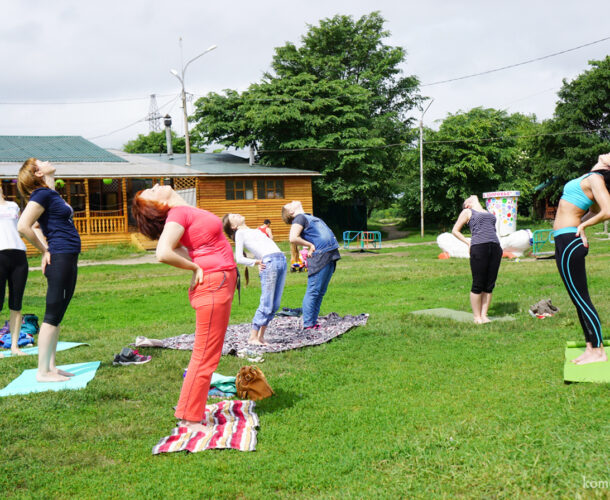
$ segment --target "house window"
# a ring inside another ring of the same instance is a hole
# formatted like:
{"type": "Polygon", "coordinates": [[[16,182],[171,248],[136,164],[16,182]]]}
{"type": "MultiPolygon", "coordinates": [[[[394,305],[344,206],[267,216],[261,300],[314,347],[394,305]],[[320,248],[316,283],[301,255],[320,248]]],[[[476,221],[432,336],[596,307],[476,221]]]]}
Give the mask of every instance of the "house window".
{"type": "Polygon", "coordinates": [[[262,179],[257,181],[257,199],[284,199],[284,183],[283,179],[262,179]]]}
{"type": "Polygon", "coordinates": [[[75,212],[84,211],[85,209],[85,189],[83,180],[70,180],[66,190],[69,190],[68,195],[68,202],[72,207],[75,212]]]}
{"type": "Polygon", "coordinates": [[[226,200],[249,200],[254,199],[253,181],[249,180],[226,180],[226,200]]]}

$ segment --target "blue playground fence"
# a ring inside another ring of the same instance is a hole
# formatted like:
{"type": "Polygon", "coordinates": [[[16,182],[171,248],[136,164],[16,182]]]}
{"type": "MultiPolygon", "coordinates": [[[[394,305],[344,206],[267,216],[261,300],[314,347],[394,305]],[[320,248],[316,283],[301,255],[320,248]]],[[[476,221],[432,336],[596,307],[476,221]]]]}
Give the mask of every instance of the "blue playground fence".
{"type": "Polygon", "coordinates": [[[343,249],[350,249],[350,244],[353,244],[363,250],[366,248],[381,248],[381,233],[378,231],[343,231],[343,249]]]}
{"type": "Polygon", "coordinates": [[[554,255],[554,245],[553,230],[545,229],[543,230],[534,230],[532,237],[532,253],[535,257],[546,255],[554,255]]]}

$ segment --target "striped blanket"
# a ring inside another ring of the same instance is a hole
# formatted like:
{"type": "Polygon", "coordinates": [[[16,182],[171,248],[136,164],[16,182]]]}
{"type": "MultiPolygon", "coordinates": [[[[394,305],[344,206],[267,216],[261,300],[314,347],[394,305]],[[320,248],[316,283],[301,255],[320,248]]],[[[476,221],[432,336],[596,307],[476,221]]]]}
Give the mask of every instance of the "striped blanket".
{"type": "Polygon", "coordinates": [[[206,419],[208,424],[213,424],[213,429],[209,433],[189,431],[187,427],[178,427],[174,428],[171,435],[163,438],[152,449],[153,455],[172,452],[187,451],[194,453],[208,449],[221,449],[230,448],[242,451],[255,451],[257,442],[257,429],[259,425],[259,419],[254,410],[255,402],[251,401],[234,400],[232,401],[224,401],[206,406],[206,419]]]}

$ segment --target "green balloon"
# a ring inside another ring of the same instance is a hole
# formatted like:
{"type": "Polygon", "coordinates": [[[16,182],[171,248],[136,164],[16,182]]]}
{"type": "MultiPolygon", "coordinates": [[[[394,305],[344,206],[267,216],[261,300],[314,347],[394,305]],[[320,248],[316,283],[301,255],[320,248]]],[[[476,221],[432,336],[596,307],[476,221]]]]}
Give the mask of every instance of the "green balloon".
{"type": "Polygon", "coordinates": [[[65,185],[65,181],[61,179],[56,179],[55,183],[56,187],[63,188],[65,185]]]}
{"type": "Polygon", "coordinates": [[[108,185],[112,184],[113,180],[111,179],[103,179],[103,183],[106,185],[108,185]]]}

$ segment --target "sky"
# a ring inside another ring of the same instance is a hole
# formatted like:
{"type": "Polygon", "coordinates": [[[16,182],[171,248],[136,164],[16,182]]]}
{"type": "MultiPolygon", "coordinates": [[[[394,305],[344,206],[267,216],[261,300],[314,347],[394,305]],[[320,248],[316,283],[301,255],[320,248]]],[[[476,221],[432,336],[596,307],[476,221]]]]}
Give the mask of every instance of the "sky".
{"type": "Polygon", "coordinates": [[[386,27],[391,33],[384,43],[405,48],[408,56],[401,68],[405,74],[419,77],[422,95],[435,99],[423,118],[425,125],[435,127],[449,114],[479,106],[536,115],[539,120],[551,118],[563,79],[571,80],[589,68],[588,61],[601,59],[610,53],[610,39],[554,57],[486,75],[438,85],[425,85],[530,60],[610,37],[610,0],[498,0],[494,1],[410,0],[268,0],[219,2],[196,0],[77,0],[0,0],[0,97],[1,135],[80,135],[105,148],[120,148],[129,140],[151,131],[147,120],[151,94],[155,94],[160,113],[172,115],[174,132],[184,134],[179,81],[169,71],[181,68],[180,37],[184,63],[214,45],[218,47],[190,64],[185,74],[185,91],[198,96],[227,89],[244,90],[269,70],[275,48],[290,42],[298,44],[310,25],[317,25],[321,19],[340,14],[358,18],[377,9],[386,20],[386,27]]]}

